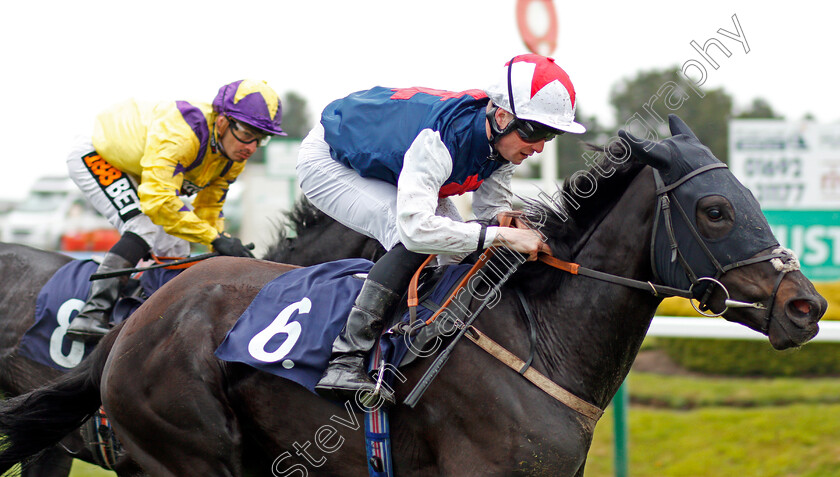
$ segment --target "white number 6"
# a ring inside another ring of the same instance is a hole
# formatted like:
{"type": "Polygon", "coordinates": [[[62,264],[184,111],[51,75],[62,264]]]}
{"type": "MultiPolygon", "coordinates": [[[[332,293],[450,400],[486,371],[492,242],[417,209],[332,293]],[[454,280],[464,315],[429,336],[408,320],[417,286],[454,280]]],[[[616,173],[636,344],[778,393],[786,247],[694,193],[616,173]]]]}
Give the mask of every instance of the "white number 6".
{"type": "Polygon", "coordinates": [[[250,341],[248,347],[249,353],[256,359],[267,363],[279,361],[285,357],[291,350],[297,342],[301,333],[301,325],[297,322],[288,322],[295,310],[301,314],[307,314],[311,309],[311,302],[307,297],[303,299],[290,305],[283,309],[267,327],[255,335],[250,341]],[[273,337],[281,332],[289,335],[276,350],[271,352],[266,351],[265,348],[273,337]]]}

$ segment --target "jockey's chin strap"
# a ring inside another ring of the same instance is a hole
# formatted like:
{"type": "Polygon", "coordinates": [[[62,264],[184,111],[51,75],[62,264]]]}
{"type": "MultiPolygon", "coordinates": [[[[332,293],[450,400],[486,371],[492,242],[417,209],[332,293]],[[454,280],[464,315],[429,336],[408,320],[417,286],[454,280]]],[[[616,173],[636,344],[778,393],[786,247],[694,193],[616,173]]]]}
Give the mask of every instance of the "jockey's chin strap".
{"type": "Polygon", "coordinates": [[[702,239],[678,201],[673,198],[672,192],[690,179],[709,170],[728,167],[721,163],[714,163],[699,168],[687,174],[672,184],[665,186],[658,171],[654,169],[657,199],[655,216],[651,239],[651,266],[657,281],[655,256],[656,236],[660,223],[659,217],[661,213],[671,252],[671,262],[678,260],[692,284],[688,290],[619,276],[587,268],[575,263],[563,261],[544,253],[539,254],[538,259],[552,267],[571,273],[650,292],[655,296],[668,297],[676,296],[688,299],[697,312],[708,317],[722,316],[730,308],[747,308],[766,309],[767,313],[761,331],[767,333],[775,299],[785,274],[799,267],[785,265],[795,261],[795,257],[788,250],[781,248],[775,250],[771,253],[743,260],[724,266],[719,263],[702,239]],[[728,290],[719,280],[722,275],[734,269],[761,262],[775,260],[774,267],[780,271],[770,298],[769,306],[759,302],[751,303],[731,299],[728,290]],[[717,271],[714,277],[698,277],[681,252],[677,242],[671,215],[672,204],[678,211],[698,244],[717,271]],[[708,302],[714,287],[709,286],[700,300],[700,306],[694,305],[695,292],[694,287],[705,281],[720,287],[725,294],[724,309],[717,313],[705,313],[709,308],[708,302]]]}
{"type": "Polygon", "coordinates": [[[507,164],[509,161],[502,157],[496,146],[497,142],[505,135],[511,132],[515,129],[516,125],[515,121],[511,121],[506,128],[501,129],[495,118],[495,114],[499,107],[494,104],[492,104],[486,113],[486,118],[490,127],[490,136],[491,134],[490,144],[492,152],[488,157],[489,159],[502,164],[507,164]]]}

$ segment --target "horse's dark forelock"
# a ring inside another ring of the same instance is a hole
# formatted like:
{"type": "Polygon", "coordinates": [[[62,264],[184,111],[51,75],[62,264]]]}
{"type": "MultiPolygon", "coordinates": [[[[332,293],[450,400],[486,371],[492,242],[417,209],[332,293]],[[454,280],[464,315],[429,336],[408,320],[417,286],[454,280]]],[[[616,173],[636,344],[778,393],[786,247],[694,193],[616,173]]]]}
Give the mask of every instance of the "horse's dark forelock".
{"type": "Polygon", "coordinates": [[[276,240],[263,257],[263,260],[306,266],[318,264],[328,261],[350,258],[364,258],[374,261],[386,253],[377,240],[350,229],[320,210],[302,195],[289,212],[285,212],[277,227],[276,240]],[[294,232],[294,238],[290,238],[288,230],[294,232]]]}
{"type": "MultiPolygon", "coordinates": [[[[599,146],[586,143],[586,149],[600,153],[591,168],[582,172],[594,181],[594,190],[583,197],[572,181],[568,179],[550,196],[544,193],[535,198],[521,198],[525,205],[523,211],[528,219],[539,228],[544,235],[553,255],[561,260],[572,261],[593,231],[622,196],[631,182],[645,165],[632,156],[621,162],[613,158],[626,158],[627,151],[620,141],[616,141],[607,146],[599,146]]],[[[520,268],[520,272],[513,279],[514,284],[540,275],[539,282],[554,288],[556,284],[567,273],[557,270],[549,272],[558,276],[547,277],[545,267],[532,263],[526,263],[520,268]]],[[[528,289],[535,293],[541,293],[547,290],[529,284],[528,289]]]]}

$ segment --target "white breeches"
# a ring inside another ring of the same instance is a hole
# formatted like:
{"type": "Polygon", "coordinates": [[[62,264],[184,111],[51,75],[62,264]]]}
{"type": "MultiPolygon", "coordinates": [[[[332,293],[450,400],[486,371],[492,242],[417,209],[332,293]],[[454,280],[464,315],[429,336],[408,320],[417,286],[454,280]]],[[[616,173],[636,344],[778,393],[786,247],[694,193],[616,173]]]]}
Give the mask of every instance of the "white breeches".
{"type": "Polygon", "coordinates": [[[84,158],[95,152],[90,138],[78,138],[67,159],[68,174],[88,200],[121,234],[132,232],[141,237],[150,245],[153,253],[158,256],[175,257],[189,257],[190,245],[188,241],[167,234],[162,227],[153,223],[150,218],[140,211],[140,202],[137,196],[137,181],[127,173],[123,173],[121,178],[112,182],[96,174],[96,169],[91,167],[85,162],[84,158]]]}
{"type": "MultiPolygon", "coordinates": [[[[334,160],[330,155],[329,146],[324,140],[324,129],[319,123],[302,142],[298,158],[297,169],[300,186],[305,196],[319,209],[342,224],[355,231],[376,239],[388,250],[400,242],[396,221],[397,187],[381,180],[361,177],[357,172],[334,160]]],[[[443,197],[439,202],[435,215],[444,216],[456,221],[463,221],[452,200],[443,197]]]]}

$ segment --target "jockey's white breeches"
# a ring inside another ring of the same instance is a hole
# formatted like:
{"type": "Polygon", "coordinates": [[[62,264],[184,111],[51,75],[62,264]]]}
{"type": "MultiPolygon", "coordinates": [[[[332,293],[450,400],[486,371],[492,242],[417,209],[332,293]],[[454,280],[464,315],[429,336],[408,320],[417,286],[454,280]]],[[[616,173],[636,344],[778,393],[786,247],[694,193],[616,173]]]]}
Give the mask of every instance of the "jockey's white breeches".
{"type": "Polygon", "coordinates": [[[118,184],[102,184],[100,178],[86,165],[84,158],[95,152],[90,138],[79,137],[76,141],[66,161],[70,178],[74,181],[90,203],[122,234],[132,232],[144,239],[155,255],[166,257],[187,257],[190,252],[190,242],[167,234],[162,227],[153,223],[150,218],[141,212],[137,190],[137,182],[130,174],[122,173],[125,180],[118,184]]]}
{"type": "MultiPolygon", "coordinates": [[[[319,123],[302,142],[298,158],[297,169],[300,186],[305,196],[319,209],[342,224],[355,231],[378,240],[387,251],[400,242],[396,221],[397,213],[397,186],[378,179],[361,177],[357,172],[336,161],[331,157],[329,146],[324,140],[324,129],[319,123]]],[[[439,201],[435,215],[449,218],[459,222],[463,221],[452,200],[443,197],[439,201]]]]}

